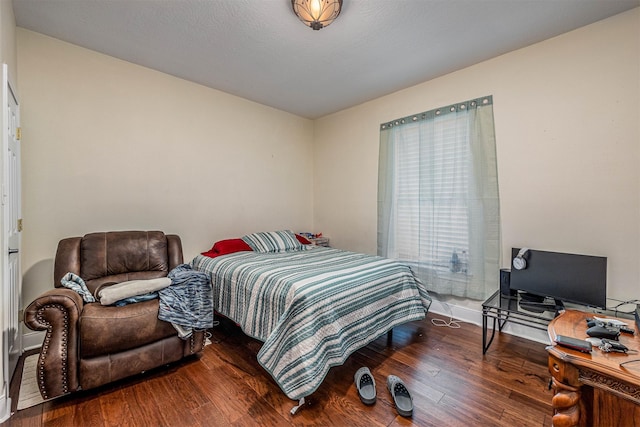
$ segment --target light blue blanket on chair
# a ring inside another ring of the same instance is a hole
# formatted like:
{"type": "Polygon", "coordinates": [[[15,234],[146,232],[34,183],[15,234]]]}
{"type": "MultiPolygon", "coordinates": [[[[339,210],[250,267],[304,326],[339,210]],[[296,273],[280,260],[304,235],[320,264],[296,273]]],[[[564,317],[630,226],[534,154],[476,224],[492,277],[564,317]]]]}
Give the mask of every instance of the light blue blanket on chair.
{"type": "Polygon", "coordinates": [[[84,302],[89,303],[95,302],[97,300],[95,298],[88,289],[83,279],[74,273],[68,272],[63,276],[61,280],[61,284],[65,287],[70,289],[76,292],[82,296],[84,302]]]}

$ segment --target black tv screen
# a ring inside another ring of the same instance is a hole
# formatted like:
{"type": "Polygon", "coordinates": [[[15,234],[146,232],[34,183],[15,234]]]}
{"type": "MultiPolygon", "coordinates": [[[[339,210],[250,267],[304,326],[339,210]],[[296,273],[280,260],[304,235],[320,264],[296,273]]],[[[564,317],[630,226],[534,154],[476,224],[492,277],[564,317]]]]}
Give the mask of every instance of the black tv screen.
{"type": "MultiPolygon", "coordinates": [[[[544,297],[550,297],[562,301],[600,308],[606,308],[607,257],[541,251],[528,249],[523,256],[527,266],[521,270],[511,267],[510,288],[523,291],[544,297]]],[[[520,248],[512,248],[512,261],[520,253],[520,248]]]]}

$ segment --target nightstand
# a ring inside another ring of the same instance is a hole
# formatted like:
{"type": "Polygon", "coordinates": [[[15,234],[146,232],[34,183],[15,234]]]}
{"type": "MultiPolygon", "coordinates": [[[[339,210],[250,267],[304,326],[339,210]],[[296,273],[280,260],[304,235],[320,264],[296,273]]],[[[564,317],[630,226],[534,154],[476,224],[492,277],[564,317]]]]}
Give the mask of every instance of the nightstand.
{"type": "Polygon", "coordinates": [[[309,241],[314,245],[318,246],[329,247],[329,238],[327,237],[320,237],[316,238],[308,238],[309,241]]]}

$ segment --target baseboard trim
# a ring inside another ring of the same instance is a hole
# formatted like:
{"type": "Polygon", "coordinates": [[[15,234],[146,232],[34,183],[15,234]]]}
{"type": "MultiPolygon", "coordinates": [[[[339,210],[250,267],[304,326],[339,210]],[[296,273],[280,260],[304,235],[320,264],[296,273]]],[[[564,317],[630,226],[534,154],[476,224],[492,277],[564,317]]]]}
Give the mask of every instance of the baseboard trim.
{"type": "Polygon", "coordinates": [[[449,303],[433,299],[429,311],[447,317],[451,317],[455,319],[481,326],[482,326],[482,316],[481,311],[470,308],[449,303]]]}
{"type": "Polygon", "coordinates": [[[9,392],[8,384],[6,381],[3,385],[2,395],[0,397],[0,423],[4,422],[10,418],[11,414],[11,405],[12,401],[8,394],[9,392]]]}
{"type": "MultiPolygon", "coordinates": [[[[482,327],[482,310],[478,309],[457,305],[450,302],[446,302],[433,299],[429,311],[440,315],[476,325],[482,327]]],[[[547,332],[534,328],[507,322],[501,332],[515,336],[544,344],[550,344],[547,332]]]]}
{"type": "Polygon", "coordinates": [[[22,341],[23,346],[23,350],[25,351],[41,347],[45,337],[46,331],[33,331],[28,333],[23,334],[22,341]]]}

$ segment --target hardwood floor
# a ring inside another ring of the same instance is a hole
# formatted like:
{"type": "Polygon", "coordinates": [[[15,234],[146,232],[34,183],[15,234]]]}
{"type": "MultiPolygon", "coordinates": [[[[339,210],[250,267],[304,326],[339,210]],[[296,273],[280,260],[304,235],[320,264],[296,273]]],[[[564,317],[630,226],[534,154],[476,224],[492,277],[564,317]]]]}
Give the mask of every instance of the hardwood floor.
{"type": "MultiPolygon", "coordinates": [[[[486,355],[482,355],[481,327],[463,323],[460,329],[433,326],[430,320],[441,316],[430,314],[427,320],[410,323],[394,329],[392,347],[387,347],[387,337],[383,336],[355,353],[341,366],[332,368],[320,388],[311,396],[303,409],[293,416],[289,412],[296,403],[285,396],[270,376],[255,360],[261,343],[246,336],[234,325],[224,321],[213,330],[212,342],[200,356],[114,384],[64,397],[17,412],[1,426],[297,426],[550,426],[552,413],[545,345],[504,334],[498,335],[486,355]],[[407,385],[414,398],[414,413],[411,419],[398,416],[386,386],[386,377],[391,374],[399,376],[407,385]],[[352,374],[361,366],[369,366],[375,378],[378,398],[374,406],[365,406],[359,401],[352,374]]],[[[17,402],[17,387],[11,387],[15,406],[17,402]]]]}

